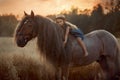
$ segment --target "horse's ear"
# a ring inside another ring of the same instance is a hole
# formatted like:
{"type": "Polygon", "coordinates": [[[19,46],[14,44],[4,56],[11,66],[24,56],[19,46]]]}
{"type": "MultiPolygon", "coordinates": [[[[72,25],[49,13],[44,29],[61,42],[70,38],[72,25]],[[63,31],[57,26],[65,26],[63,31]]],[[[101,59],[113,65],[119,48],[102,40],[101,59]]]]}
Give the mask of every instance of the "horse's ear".
{"type": "Polygon", "coordinates": [[[31,9],[31,17],[34,18],[34,13],[31,9]]]}
{"type": "Polygon", "coordinates": [[[27,16],[28,15],[24,10],[24,15],[27,16]]]}

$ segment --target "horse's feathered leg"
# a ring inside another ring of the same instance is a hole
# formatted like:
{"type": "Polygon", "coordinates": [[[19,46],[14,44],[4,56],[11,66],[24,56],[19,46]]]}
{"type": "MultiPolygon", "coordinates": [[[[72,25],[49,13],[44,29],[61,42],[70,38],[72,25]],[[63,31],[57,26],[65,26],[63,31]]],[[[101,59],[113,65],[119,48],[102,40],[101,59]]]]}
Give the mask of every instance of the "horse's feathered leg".
{"type": "Polygon", "coordinates": [[[105,80],[114,80],[112,79],[115,75],[115,65],[113,60],[111,60],[111,58],[107,56],[102,56],[99,62],[105,74],[105,80]]]}
{"type": "Polygon", "coordinates": [[[101,56],[99,60],[100,65],[102,68],[105,74],[104,73],[105,77],[103,78],[107,78],[108,77],[106,71],[107,73],[108,69],[107,71],[108,67],[106,60],[106,57],[105,56],[101,56]]]}
{"type": "Polygon", "coordinates": [[[56,68],[55,79],[56,80],[61,80],[61,75],[62,77],[61,73],[62,75],[61,70],[61,68],[59,67],[60,68],[56,68]]]}
{"type": "Polygon", "coordinates": [[[111,80],[115,80],[114,77],[115,79],[116,74],[117,70],[116,72],[117,68],[116,70],[116,65],[113,59],[112,57],[112,59],[109,57],[107,57],[107,61],[109,69],[109,73],[111,80]]]}
{"type": "Polygon", "coordinates": [[[68,80],[69,74],[69,67],[68,66],[64,66],[63,68],[62,66],[62,80],[68,80]]]}
{"type": "Polygon", "coordinates": [[[69,72],[68,67],[64,66],[66,67],[60,67],[56,69],[55,80],[68,80],[69,72]]]}

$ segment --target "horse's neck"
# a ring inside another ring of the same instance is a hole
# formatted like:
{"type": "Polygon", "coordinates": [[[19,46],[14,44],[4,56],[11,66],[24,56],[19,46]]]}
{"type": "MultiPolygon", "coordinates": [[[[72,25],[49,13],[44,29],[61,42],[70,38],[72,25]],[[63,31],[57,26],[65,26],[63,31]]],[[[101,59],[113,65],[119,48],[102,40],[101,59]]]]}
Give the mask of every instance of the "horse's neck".
{"type": "Polygon", "coordinates": [[[62,56],[66,55],[64,53],[65,51],[63,47],[63,43],[62,39],[61,30],[59,26],[53,22],[46,18],[39,17],[37,20],[38,20],[39,24],[38,40],[38,48],[41,52],[41,54],[46,55],[46,58],[52,62],[56,64],[58,64],[63,61],[59,61],[62,60],[64,61],[65,58],[62,56]],[[42,26],[40,25],[41,23],[39,22],[42,22],[42,26]]]}

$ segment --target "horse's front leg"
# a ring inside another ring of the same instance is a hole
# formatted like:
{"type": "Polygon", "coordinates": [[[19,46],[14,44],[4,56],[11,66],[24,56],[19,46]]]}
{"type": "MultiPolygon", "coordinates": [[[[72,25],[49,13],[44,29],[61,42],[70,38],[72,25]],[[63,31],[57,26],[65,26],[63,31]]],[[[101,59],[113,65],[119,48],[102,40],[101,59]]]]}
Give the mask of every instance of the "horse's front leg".
{"type": "Polygon", "coordinates": [[[62,80],[61,76],[62,78],[62,70],[59,66],[59,68],[56,68],[55,79],[56,80],[62,80]]]}
{"type": "Polygon", "coordinates": [[[59,67],[61,68],[57,68],[56,73],[55,80],[68,80],[69,74],[69,72],[68,67],[59,67]]]}
{"type": "Polygon", "coordinates": [[[60,69],[62,69],[61,72],[62,70],[62,74],[61,77],[62,75],[62,80],[68,80],[69,74],[69,68],[66,66],[65,66],[60,69]]]}

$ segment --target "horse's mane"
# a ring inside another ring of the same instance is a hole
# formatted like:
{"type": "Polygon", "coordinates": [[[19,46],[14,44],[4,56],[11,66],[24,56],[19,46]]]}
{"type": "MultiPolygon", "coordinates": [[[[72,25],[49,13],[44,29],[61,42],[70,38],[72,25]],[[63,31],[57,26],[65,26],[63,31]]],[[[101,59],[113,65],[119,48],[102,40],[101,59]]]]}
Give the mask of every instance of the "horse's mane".
{"type": "Polygon", "coordinates": [[[43,53],[47,58],[48,59],[52,60],[52,62],[58,61],[57,62],[59,65],[60,63],[60,62],[64,61],[65,55],[64,49],[63,46],[63,40],[62,31],[61,27],[56,24],[56,23],[51,20],[41,16],[38,15],[36,16],[35,17],[37,21],[38,27],[38,40],[37,44],[39,49],[42,55],[43,53]],[[59,60],[59,64],[58,62],[59,60]]]}
{"type": "Polygon", "coordinates": [[[22,26],[28,17],[26,17],[24,16],[21,22],[20,20],[19,23],[17,26],[15,31],[17,31],[14,33],[18,32],[19,32],[19,31],[22,27],[22,26]]]}

